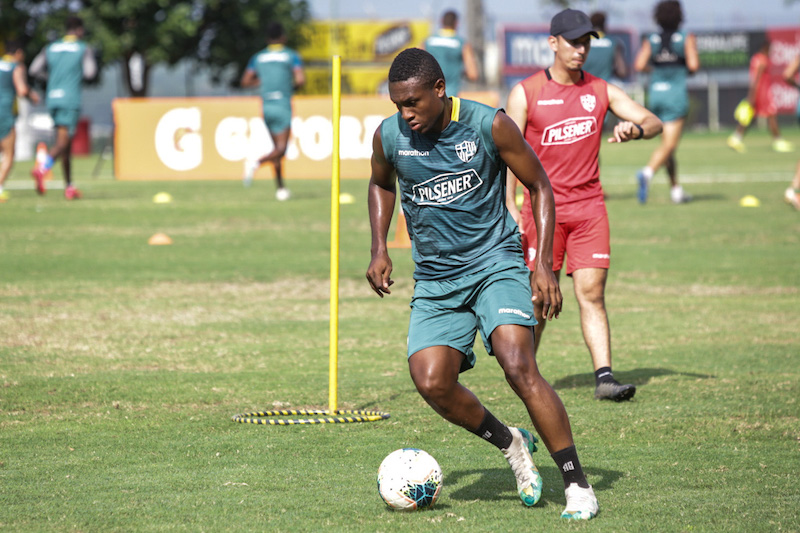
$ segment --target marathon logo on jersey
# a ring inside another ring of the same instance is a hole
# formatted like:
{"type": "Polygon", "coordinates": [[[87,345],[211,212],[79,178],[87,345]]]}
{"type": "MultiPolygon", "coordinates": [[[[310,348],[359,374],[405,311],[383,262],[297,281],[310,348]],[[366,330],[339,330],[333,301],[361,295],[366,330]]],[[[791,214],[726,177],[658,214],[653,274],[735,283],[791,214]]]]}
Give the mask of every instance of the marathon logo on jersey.
{"type": "Polygon", "coordinates": [[[591,94],[580,95],[580,100],[581,104],[586,111],[590,113],[595,109],[596,103],[596,97],[591,94]]]}
{"type": "Polygon", "coordinates": [[[483,181],[473,168],[462,172],[441,174],[426,181],[413,186],[413,195],[412,200],[419,205],[438,206],[449,204],[477,189],[482,185],[483,181]]]}
{"type": "Polygon", "coordinates": [[[476,153],[476,143],[473,141],[465,141],[454,146],[456,153],[461,160],[466,163],[470,162],[476,153]]]}
{"type": "Polygon", "coordinates": [[[591,136],[598,131],[596,118],[591,116],[589,117],[575,117],[564,120],[549,126],[544,130],[541,143],[543,146],[571,144],[591,136]]]}

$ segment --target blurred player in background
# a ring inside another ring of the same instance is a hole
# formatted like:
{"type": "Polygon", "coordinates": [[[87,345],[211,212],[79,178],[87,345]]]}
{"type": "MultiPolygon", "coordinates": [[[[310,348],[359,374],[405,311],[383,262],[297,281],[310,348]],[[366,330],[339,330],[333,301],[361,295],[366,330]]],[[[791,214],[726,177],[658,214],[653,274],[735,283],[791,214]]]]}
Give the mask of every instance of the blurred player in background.
{"type": "Polygon", "coordinates": [[[623,81],[628,75],[628,69],[625,59],[623,42],[606,34],[606,14],[600,11],[591,14],[590,18],[593,29],[598,36],[592,40],[591,50],[586,59],[583,70],[606,81],[610,81],[613,76],[623,81]]]}
{"type": "Polygon", "coordinates": [[[5,53],[0,59],[0,158],[0,202],[8,200],[8,194],[3,188],[14,162],[15,152],[16,132],[15,128],[16,112],[15,106],[17,97],[28,98],[35,104],[39,102],[38,94],[29,87],[27,81],[27,70],[24,63],[24,52],[19,42],[15,41],[7,41],[5,45],[5,53]]]}
{"type": "Polygon", "coordinates": [[[291,99],[294,92],[305,84],[305,75],[300,57],[297,52],[285,45],[287,39],[283,26],[277,22],[271,22],[266,26],[267,47],[251,57],[240,81],[242,87],[260,87],[260,93],[263,103],[263,114],[266,125],[274,144],[273,151],[257,159],[245,159],[244,185],[249,186],[257,169],[265,163],[270,162],[274,165],[277,190],[276,197],[279,201],[289,200],[290,192],[285,186],[282,171],[282,159],[285,155],[291,131],[292,108],[291,99]]]}
{"type": "MultiPolygon", "coordinates": [[[[800,161],[798,161],[796,172],[789,188],[786,189],[784,197],[786,202],[796,209],[800,211],[800,161]]],[[[784,71],[783,76],[785,82],[799,89],[800,85],[798,82],[797,75],[800,70],[800,55],[796,55],[784,71]]],[[[800,121],[800,99],[798,99],[796,114],[798,121],[800,121]]]]}
{"type": "Polygon", "coordinates": [[[662,165],[666,168],[671,186],[670,194],[672,202],[677,204],[689,201],[691,197],[685,193],[678,181],[675,152],[678,146],[689,107],[687,77],[698,70],[700,66],[695,36],[679,29],[683,19],[681,4],[676,0],[665,0],[657,4],[654,13],[655,22],[661,27],[661,32],[652,33],[645,38],[634,62],[634,69],[639,72],[650,71],[650,78],[648,96],[648,108],[655,113],[663,123],[663,131],[660,145],[654,150],[646,166],[637,173],[639,203],[643,204],[647,201],[650,183],[654,174],[662,165]]]}
{"type": "Polygon", "coordinates": [[[449,10],[444,13],[441,20],[441,29],[435,34],[430,36],[425,42],[424,48],[433,55],[441,67],[446,79],[449,95],[457,96],[461,91],[462,76],[473,82],[478,79],[478,67],[474,52],[470,44],[457,34],[458,15],[455,11],[449,10]]]}
{"type": "Polygon", "coordinates": [[[56,160],[61,159],[65,183],[64,197],[69,200],[81,198],[79,190],[72,185],[71,162],[71,147],[81,109],[82,81],[94,78],[98,72],[93,49],[82,40],[85,32],[82,20],[72,15],[66,22],[66,36],[47,45],[34,59],[30,68],[30,74],[35,77],[46,79],[46,106],[53,120],[56,132],[55,142],[49,151],[45,161],[41,164],[37,163],[32,171],[39,194],[46,193],[44,177],[53,166],[56,160]]]}
{"type": "MultiPolygon", "coordinates": [[[[765,40],[751,59],[749,73],[749,87],[747,97],[756,117],[766,117],[768,126],[773,139],[772,149],[777,152],[791,152],[795,149],[790,142],[782,138],[777,119],[777,108],[771,90],[771,77],[769,73],[770,60],[769,55],[771,44],[769,40],[765,40]]],[[[729,147],[740,153],[744,153],[746,149],[743,138],[748,128],[752,123],[747,126],[739,124],[733,134],[728,137],[727,142],[729,147]]]]}
{"type": "Polygon", "coordinates": [[[460,372],[471,369],[477,361],[473,349],[478,329],[488,352],[495,356],[514,392],[519,396],[563,477],[567,503],[561,518],[589,520],[599,512],[596,497],[581,468],[566,411],[557,394],[539,372],[534,354],[532,293],[543,308],[543,320],[559,316],[562,299],[552,268],[554,201],[548,178],[534,152],[525,142],[516,126],[503,111],[471,101],[447,96],[444,74],[432,54],[414,47],[398,54],[389,70],[389,92],[399,112],[382,122],[374,134],[368,202],[372,238],[371,259],[366,275],[372,289],[380,296],[390,294],[392,267],[387,248],[387,236],[395,206],[398,185],[412,243],[415,283],[407,346],[409,370],[415,386],[427,403],[443,418],[479,436],[502,451],[514,473],[519,495],[525,506],[535,505],[541,496],[542,479],[531,458],[535,440],[527,430],[503,425],[459,379],[460,372]],[[531,275],[522,258],[518,229],[504,205],[504,166],[515,170],[533,199],[531,216],[540,230],[538,244],[545,253],[536,260],[537,270],[531,275]]]}
{"type": "MultiPolygon", "coordinates": [[[[553,65],[527,78],[513,87],[508,98],[508,112],[540,159],[552,185],[556,207],[556,225],[552,254],[552,267],[558,280],[566,258],[566,273],[573,278],[574,290],[579,306],[583,336],[591,356],[595,373],[595,399],[621,401],[632,399],[636,391],[635,385],[618,383],[612,372],[610,330],[605,303],[605,289],[610,260],[609,222],[599,175],[599,152],[602,134],[601,127],[608,109],[622,120],[615,127],[609,142],[623,142],[651,138],[661,133],[662,125],[655,115],[628,97],[622,89],[581,70],[595,35],[588,15],[568,8],[553,17],[548,42],[555,55],[553,65]]],[[[516,177],[509,171],[506,203],[509,211],[521,227],[523,234],[523,248],[529,268],[534,272],[542,254],[551,255],[550,251],[537,247],[538,228],[532,216],[530,194],[525,191],[521,215],[516,205],[516,177]]],[[[534,302],[536,316],[535,341],[538,350],[545,325],[541,303],[534,302]]]]}

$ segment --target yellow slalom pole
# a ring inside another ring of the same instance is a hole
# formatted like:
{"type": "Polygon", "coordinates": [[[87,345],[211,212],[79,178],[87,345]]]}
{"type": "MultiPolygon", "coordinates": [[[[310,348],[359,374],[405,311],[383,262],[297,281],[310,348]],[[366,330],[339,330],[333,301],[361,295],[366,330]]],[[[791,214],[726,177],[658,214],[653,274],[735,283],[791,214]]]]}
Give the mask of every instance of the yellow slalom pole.
{"type": "Polygon", "coordinates": [[[333,111],[332,115],[333,135],[331,189],[331,240],[330,285],[330,317],[329,340],[329,414],[335,414],[337,410],[338,396],[338,325],[339,291],[339,244],[340,222],[340,156],[339,151],[340,135],[341,95],[341,57],[337,55],[333,57],[332,72],[332,95],[333,111]]]}

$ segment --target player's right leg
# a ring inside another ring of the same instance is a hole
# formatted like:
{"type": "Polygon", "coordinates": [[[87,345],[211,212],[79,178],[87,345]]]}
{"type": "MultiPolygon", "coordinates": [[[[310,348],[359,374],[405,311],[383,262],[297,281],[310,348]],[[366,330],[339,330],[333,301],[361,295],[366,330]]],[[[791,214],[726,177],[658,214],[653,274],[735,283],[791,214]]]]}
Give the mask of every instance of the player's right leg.
{"type": "Polygon", "coordinates": [[[434,346],[416,352],[409,359],[410,372],[416,388],[428,404],[441,416],[450,422],[466,429],[495,445],[502,451],[513,471],[521,501],[527,506],[534,506],[541,497],[542,487],[542,479],[530,456],[536,449],[536,439],[527,430],[520,428],[509,428],[497,419],[486,409],[472,392],[458,382],[458,377],[465,354],[449,346],[434,346]]]}

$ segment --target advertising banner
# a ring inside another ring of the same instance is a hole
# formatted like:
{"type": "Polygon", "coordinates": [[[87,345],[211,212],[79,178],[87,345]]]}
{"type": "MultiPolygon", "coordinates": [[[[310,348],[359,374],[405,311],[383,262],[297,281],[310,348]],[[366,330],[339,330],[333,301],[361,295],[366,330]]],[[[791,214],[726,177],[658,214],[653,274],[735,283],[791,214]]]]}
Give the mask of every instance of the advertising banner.
{"type": "Polygon", "coordinates": [[[767,36],[763,31],[716,31],[695,33],[700,64],[703,70],[733,69],[748,69],[750,59],[767,36]]]}
{"type": "Polygon", "coordinates": [[[800,27],[788,27],[786,28],[767,28],[767,37],[771,43],[769,54],[769,69],[771,89],[779,114],[794,114],[797,108],[798,96],[797,89],[783,82],[783,72],[792,60],[800,54],[800,27]]]}
{"type": "MultiPolygon", "coordinates": [[[[263,120],[261,98],[253,97],[180,98],[117,98],[112,103],[115,127],[115,177],[122,180],[242,180],[246,160],[257,158],[271,151],[274,145],[263,120]]],[[[333,133],[331,97],[298,96],[293,99],[292,133],[284,162],[284,171],[288,179],[331,179],[333,133]]],[[[387,96],[343,96],[340,127],[341,178],[369,178],[373,134],[383,119],[398,111],[387,96]]],[[[469,98],[496,107],[500,98],[495,92],[465,94],[469,98]]],[[[272,178],[273,168],[267,163],[258,170],[255,179],[272,178]]]]}
{"type": "Polygon", "coordinates": [[[420,47],[430,32],[430,24],[424,20],[414,20],[410,21],[314,21],[307,25],[304,34],[307,44],[297,50],[306,62],[330,62],[332,55],[338,55],[348,62],[389,62],[402,50],[409,47],[420,47]]]}
{"type": "MultiPolygon", "coordinates": [[[[548,41],[550,34],[549,26],[528,26],[510,25],[502,28],[503,69],[504,80],[507,87],[511,87],[520,81],[533,74],[552,65],[553,61],[553,54],[548,41]]],[[[623,47],[626,63],[630,73],[632,65],[634,48],[639,43],[634,43],[634,35],[632,31],[616,29],[607,31],[607,35],[620,42],[623,47]]]]}

